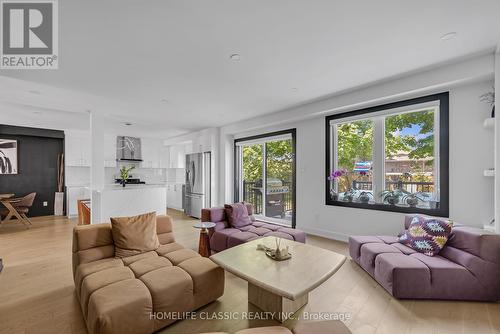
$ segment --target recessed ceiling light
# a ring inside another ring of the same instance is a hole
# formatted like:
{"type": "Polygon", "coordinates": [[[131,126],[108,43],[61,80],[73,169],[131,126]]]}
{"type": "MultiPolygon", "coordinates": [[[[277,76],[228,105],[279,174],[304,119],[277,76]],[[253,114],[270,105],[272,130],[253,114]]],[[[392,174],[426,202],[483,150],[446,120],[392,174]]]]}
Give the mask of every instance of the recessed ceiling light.
{"type": "Polygon", "coordinates": [[[230,56],[230,60],[235,61],[239,61],[241,58],[240,54],[233,54],[231,55],[230,56]]]}
{"type": "Polygon", "coordinates": [[[125,122],[124,125],[126,126],[130,126],[133,124],[129,122],[125,122]]]}
{"type": "Polygon", "coordinates": [[[450,32],[445,34],[440,37],[441,40],[445,41],[455,38],[457,36],[457,32],[450,32]]]}
{"type": "Polygon", "coordinates": [[[29,90],[28,92],[32,94],[39,95],[41,94],[41,92],[37,90],[29,90]]]}

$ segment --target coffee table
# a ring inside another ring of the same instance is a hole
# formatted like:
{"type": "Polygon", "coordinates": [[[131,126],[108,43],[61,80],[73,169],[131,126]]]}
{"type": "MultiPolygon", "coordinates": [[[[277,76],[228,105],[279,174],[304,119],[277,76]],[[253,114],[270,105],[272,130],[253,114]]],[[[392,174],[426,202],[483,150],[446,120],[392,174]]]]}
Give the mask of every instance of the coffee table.
{"type": "Polygon", "coordinates": [[[283,322],[308,302],[308,296],[309,292],[319,286],[334,274],[346,260],[345,256],[331,251],[306,244],[284,239],[281,240],[281,247],[289,246],[289,251],[292,255],[291,259],[283,261],[275,261],[268,257],[263,251],[256,250],[258,243],[275,248],[275,237],[264,237],[228,249],[211,256],[212,260],[226,270],[248,282],[248,301],[266,312],[270,312],[276,320],[283,322]]]}

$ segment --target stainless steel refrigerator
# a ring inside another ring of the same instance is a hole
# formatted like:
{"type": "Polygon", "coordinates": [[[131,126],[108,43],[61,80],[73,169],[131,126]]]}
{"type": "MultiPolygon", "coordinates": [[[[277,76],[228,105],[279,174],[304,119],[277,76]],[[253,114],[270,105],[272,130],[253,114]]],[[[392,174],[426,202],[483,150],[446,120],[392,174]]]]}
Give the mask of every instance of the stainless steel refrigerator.
{"type": "Polygon", "coordinates": [[[211,152],[206,152],[204,153],[199,153],[186,155],[186,176],[184,204],[184,211],[187,215],[198,218],[201,218],[201,208],[209,208],[211,205],[211,200],[210,196],[211,192],[211,152]]]}

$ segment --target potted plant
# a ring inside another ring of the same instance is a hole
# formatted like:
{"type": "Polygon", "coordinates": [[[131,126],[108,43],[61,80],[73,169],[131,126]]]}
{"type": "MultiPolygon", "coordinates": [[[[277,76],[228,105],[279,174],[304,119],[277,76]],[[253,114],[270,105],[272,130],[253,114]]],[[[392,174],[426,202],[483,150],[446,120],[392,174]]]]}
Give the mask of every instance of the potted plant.
{"type": "Polygon", "coordinates": [[[127,167],[126,166],[122,166],[120,169],[120,173],[121,181],[122,186],[125,187],[126,183],[126,182],[130,176],[129,172],[135,168],[135,166],[131,166],[127,167]]]}
{"type": "Polygon", "coordinates": [[[403,202],[413,208],[417,206],[418,205],[418,201],[419,199],[417,193],[405,193],[401,198],[403,202]]]}
{"type": "Polygon", "coordinates": [[[351,188],[348,189],[348,190],[343,193],[343,200],[346,202],[352,202],[356,193],[355,189],[351,188]]]}
{"type": "Polygon", "coordinates": [[[370,197],[373,197],[373,194],[369,192],[363,191],[359,194],[358,199],[358,201],[361,203],[367,204],[370,200],[370,197]]]}
{"type": "Polygon", "coordinates": [[[332,182],[333,182],[333,186],[330,190],[330,196],[331,200],[336,201],[338,200],[338,194],[336,191],[336,182],[342,178],[342,175],[343,177],[345,173],[344,171],[339,169],[340,170],[333,170],[328,177],[328,180],[332,182]]]}
{"type": "Polygon", "coordinates": [[[382,197],[383,202],[386,202],[391,205],[395,205],[398,204],[402,195],[402,193],[400,189],[396,189],[394,190],[385,190],[380,193],[381,199],[382,197]]]}

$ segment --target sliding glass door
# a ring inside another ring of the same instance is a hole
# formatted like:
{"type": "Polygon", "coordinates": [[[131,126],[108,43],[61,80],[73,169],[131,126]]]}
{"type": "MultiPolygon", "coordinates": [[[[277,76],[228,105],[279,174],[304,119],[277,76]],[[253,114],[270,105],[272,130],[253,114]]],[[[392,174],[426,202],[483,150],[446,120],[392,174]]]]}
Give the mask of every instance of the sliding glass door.
{"type": "Polygon", "coordinates": [[[259,219],[295,227],[295,129],[235,140],[235,201],[245,201],[253,204],[255,214],[259,219]]]}

